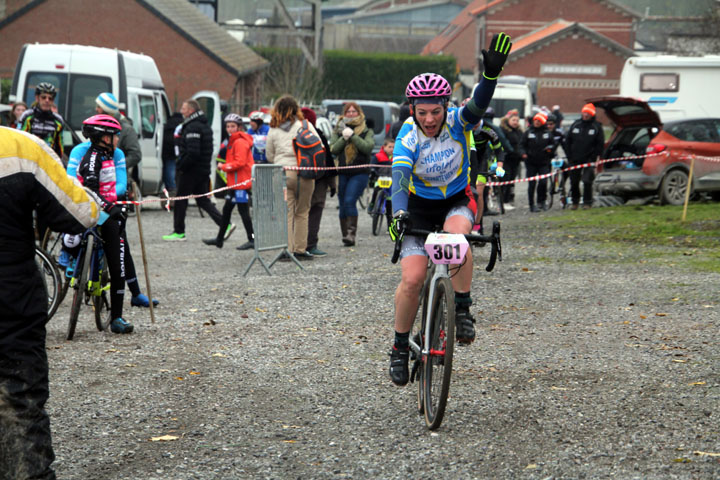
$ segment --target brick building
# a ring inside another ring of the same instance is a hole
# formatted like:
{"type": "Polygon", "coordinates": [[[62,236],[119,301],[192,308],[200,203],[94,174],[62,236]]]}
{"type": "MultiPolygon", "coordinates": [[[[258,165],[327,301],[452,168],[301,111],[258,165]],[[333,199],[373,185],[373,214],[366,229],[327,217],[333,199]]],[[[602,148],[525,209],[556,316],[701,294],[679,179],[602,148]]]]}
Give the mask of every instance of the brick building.
{"type": "Polygon", "coordinates": [[[172,107],[179,108],[181,102],[199,90],[214,90],[237,111],[248,112],[261,103],[262,72],[270,64],[234,38],[185,0],[1,0],[5,15],[0,21],[0,77],[12,77],[20,50],[25,43],[63,43],[115,48],[148,55],[154,58],[162,77],[172,107]]]}
{"type": "Polygon", "coordinates": [[[587,97],[618,93],[620,75],[625,59],[633,55],[635,23],[639,15],[616,1],[604,0],[474,0],[436,37],[424,47],[423,54],[450,54],[456,56],[460,69],[476,73],[480,72],[481,49],[486,48],[494,34],[504,31],[513,37],[513,50],[503,73],[507,75],[521,75],[538,80],[537,102],[541,105],[559,104],[568,112],[578,111],[587,97]]]}

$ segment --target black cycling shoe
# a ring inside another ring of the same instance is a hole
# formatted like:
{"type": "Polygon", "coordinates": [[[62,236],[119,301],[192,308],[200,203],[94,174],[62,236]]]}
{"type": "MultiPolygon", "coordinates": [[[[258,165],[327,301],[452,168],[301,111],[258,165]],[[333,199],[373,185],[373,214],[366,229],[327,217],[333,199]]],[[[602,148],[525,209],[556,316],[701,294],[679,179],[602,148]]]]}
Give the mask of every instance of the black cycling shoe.
{"type": "Polygon", "coordinates": [[[468,310],[458,310],[456,313],[456,338],[459,343],[469,344],[473,342],[475,338],[475,330],[474,326],[475,320],[468,310]]]}
{"type": "Polygon", "coordinates": [[[390,353],[390,364],[389,373],[392,381],[395,385],[402,386],[406,385],[409,380],[409,371],[408,367],[409,355],[409,349],[399,350],[393,346],[392,350],[390,353]]]}

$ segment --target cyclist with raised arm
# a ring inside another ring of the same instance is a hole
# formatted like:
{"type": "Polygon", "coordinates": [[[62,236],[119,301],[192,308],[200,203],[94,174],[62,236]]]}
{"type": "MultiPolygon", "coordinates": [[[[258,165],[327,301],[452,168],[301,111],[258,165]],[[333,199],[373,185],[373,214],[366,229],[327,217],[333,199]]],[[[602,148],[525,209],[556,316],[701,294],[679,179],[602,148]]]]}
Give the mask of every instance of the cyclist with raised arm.
{"type": "Polygon", "coordinates": [[[70,176],[77,177],[83,185],[99,195],[103,212],[98,223],[110,276],[110,307],[112,320],[110,326],[113,333],[132,333],[134,326],[122,318],[126,269],[125,253],[127,249],[125,234],[125,217],[123,208],[116,204],[119,195],[124,195],[127,185],[127,175],[124,156],[121,151],[116,149],[117,137],[122,128],[117,119],[105,114],[99,114],[86,119],[83,123],[82,134],[91,141],[75,146],[71,152],[67,171],[70,176]]]}
{"type": "MultiPolygon", "coordinates": [[[[389,232],[393,241],[403,240],[400,254],[402,277],[395,294],[395,337],[391,355],[389,373],[394,384],[401,386],[408,383],[409,335],[419,304],[419,295],[427,272],[427,257],[421,237],[403,235],[407,227],[431,230],[440,224],[446,232],[469,234],[478,216],[477,206],[470,188],[470,138],[473,129],[480,121],[492,97],[497,80],[512,46],[509,36],[501,33],[493,36],[489,50],[482,50],[484,69],[481,81],[475,88],[469,102],[459,109],[447,106],[453,89],[446,79],[432,72],[413,77],[405,91],[411,106],[411,117],[406,120],[398,135],[393,154],[392,181],[392,202],[394,213],[389,232]]],[[[471,305],[472,257],[469,250],[465,260],[456,270],[452,278],[456,305],[457,340],[469,344],[475,339],[474,320],[468,309],[471,305]]]]}

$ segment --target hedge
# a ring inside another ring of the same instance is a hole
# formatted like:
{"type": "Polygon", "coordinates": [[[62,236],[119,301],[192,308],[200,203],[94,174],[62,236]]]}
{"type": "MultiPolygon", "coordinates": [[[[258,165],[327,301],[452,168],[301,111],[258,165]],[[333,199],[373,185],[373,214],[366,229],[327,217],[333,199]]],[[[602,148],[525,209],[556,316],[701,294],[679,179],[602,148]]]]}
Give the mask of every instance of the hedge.
{"type": "MultiPolygon", "coordinates": [[[[324,54],[324,70],[320,87],[317,92],[312,92],[313,97],[318,95],[322,98],[305,98],[300,101],[317,102],[325,98],[349,98],[403,102],[406,85],[413,76],[425,72],[434,72],[442,75],[452,83],[456,76],[456,60],[450,56],[427,56],[392,53],[371,53],[340,50],[326,50],[324,54]]],[[[297,58],[298,65],[303,63],[302,53],[296,49],[284,49],[265,47],[255,47],[255,51],[271,62],[271,72],[277,62],[289,55],[297,58]]],[[[272,94],[276,92],[265,92],[272,94]]]]}

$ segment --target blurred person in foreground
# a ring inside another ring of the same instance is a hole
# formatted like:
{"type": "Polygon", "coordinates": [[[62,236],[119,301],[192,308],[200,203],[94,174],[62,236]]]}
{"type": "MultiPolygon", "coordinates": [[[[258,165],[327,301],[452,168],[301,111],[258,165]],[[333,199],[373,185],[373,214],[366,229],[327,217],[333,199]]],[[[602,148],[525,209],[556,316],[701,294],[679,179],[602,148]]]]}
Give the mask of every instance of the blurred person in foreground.
{"type": "Polygon", "coordinates": [[[100,211],[95,195],[82,187],[78,181],[68,176],[59,158],[43,141],[29,134],[0,126],[0,164],[3,174],[0,178],[0,203],[4,206],[0,211],[0,276],[0,476],[4,479],[56,479],[51,465],[54,460],[49,419],[44,407],[49,395],[48,366],[45,342],[48,317],[48,295],[44,281],[35,259],[35,244],[33,226],[33,210],[52,230],[79,233],[96,224],[100,211]]]}

